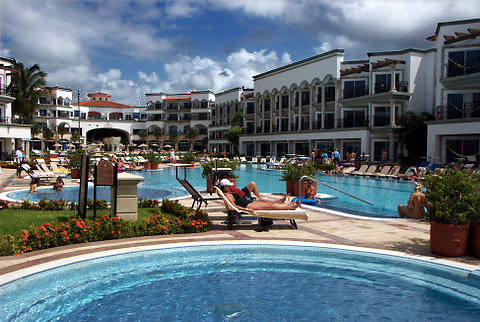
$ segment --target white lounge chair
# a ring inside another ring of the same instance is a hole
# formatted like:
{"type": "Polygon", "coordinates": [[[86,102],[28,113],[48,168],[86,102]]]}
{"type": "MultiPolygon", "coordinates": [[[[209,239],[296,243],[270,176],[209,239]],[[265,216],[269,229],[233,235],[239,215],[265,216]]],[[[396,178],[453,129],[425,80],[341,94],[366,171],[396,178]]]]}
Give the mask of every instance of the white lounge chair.
{"type": "Polygon", "coordinates": [[[365,174],[366,170],[367,172],[368,166],[369,165],[362,165],[359,169],[358,171],[352,171],[351,174],[354,175],[361,175],[365,174]]]}
{"type": "Polygon", "coordinates": [[[241,158],[240,156],[240,162],[245,163],[247,163],[247,161],[246,157],[242,156],[241,158]]]}
{"type": "Polygon", "coordinates": [[[391,170],[391,166],[384,166],[379,173],[375,173],[375,176],[382,177],[386,177],[390,171],[391,170]]]}
{"type": "Polygon", "coordinates": [[[374,176],[377,169],[377,165],[371,165],[363,175],[368,176],[374,176]]]}
{"type": "Polygon", "coordinates": [[[305,211],[299,208],[292,210],[258,210],[245,212],[240,210],[233,204],[226,197],[219,187],[215,187],[217,195],[223,199],[228,215],[227,223],[228,221],[228,228],[232,229],[237,217],[241,217],[242,214],[249,214],[254,216],[258,218],[266,218],[284,220],[289,220],[290,224],[296,229],[299,229],[294,219],[308,220],[308,216],[305,211]]]}

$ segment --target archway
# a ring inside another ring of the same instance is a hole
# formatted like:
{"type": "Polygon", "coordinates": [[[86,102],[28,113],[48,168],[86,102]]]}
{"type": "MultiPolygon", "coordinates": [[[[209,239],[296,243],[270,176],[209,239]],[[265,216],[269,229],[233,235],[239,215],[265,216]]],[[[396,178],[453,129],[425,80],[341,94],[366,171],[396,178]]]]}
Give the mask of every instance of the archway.
{"type": "Polygon", "coordinates": [[[90,143],[99,141],[103,142],[103,139],[109,137],[120,137],[121,139],[121,143],[125,145],[129,144],[129,133],[123,130],[111,128],[95,128],[97,129],[92,129],[90,130],[86,133],[87,137],[87,142],[90,143]]]}

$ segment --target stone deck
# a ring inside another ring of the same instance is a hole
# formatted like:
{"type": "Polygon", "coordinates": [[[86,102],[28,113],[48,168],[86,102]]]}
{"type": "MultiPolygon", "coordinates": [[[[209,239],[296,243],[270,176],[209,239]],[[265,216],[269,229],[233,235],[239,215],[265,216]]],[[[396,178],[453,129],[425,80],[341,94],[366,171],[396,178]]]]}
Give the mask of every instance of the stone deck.
{"type": "MultiPolygon", "coordinates": [[[[328,213],[308,210],[309,221],[297,221],[298,230],[292,229],[287,221],[275,221],[268,231],[258,232],[254,230],[257,226],[255,221],[244,220],[240,226],[234,226],[234,230],[229,230],[223,222],[226,216],[224,206],[221,200],[210,201],[206,210],[214,223],[214,229],[206,233],[179,235],[155,236],[107,241],[74,245],[39,251],[21,255],[0,258],[0,280],[2,274],[12,273],[17,270],[60,259],[107,250],[149,245],[199,241],[262,240],[274,240],[297,241],[346,245],[371,248],[383,250],[393,250],[412,255],[418,255],[438,258],[429,251],[429,223],[422,221],[396,218],[380,220],[373,220],[366,218],[351,218],[328,213]]],[[[29,180],[15,179],[15,170],[3,169],[3,173],[0,177],[0,192],[14,190],[28,187],[29,180]]],[[[468,255],[460,258],[447,259],[453,262],[480,266],[480,260],[468,255]]],[[[191,206],[191,199],[181,199],[180,203],[191,206]]],[[[76,184],[75,180],[64,180],[67,185],[76,184]]]]}

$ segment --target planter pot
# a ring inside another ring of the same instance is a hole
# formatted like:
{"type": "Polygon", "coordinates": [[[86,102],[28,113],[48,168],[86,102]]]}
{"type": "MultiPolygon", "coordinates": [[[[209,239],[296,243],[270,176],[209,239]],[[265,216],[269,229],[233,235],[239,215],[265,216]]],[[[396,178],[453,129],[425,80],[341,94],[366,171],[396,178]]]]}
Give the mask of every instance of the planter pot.
{"type": "Polygon", "coordinates": [[[451,257],[456,257],[463,256],[467,252],[469,231],[469,224],[464,225],[442,224],[431,222],[430,241],[430,245],[432,253],[442,256],[451,257]]]}
{"type": "MultiPolygon", "coordinates": [[[[207,188],[207,192],[215,192],[215,189],[209,189],[212,187],[213,179],[214,178],[207,178],[206,181],[207,188]]],[[[230,182],[232,182],[234,187],[236,187],[236,179],[232,179],[228,178],[230,182]]],[[[223,179],[224,178],[219,178],[219,180],[223,179]]]]}
{"type": "Polygon", "coordinates": [[[159,164],[157,163],[151,163],[151,170],[158,170],[159,166],[159,164]]]}
{"type": "Polygon", "coordinates": [[[71,178],[74,179],[80,179],[80,169],[71,169],[71,178]]]}
{"type": "Polygon", "coordinates": [[[478,258],[480,258],[480,225],[473,224],[471,225],[470,240],[470,244],[472,255],[478,258]]]}
{"type": "MultiPolygon", "coordinates": [[[[287,186],[286,185],[287,194],[294,196],[299,196],[299,183],[297,182],[288,181],[286,182],[287,186]]],[[[310,183],[306,182],[302,182],[302,195],[305,196],[305,192],[307,191],[308,186],[310,186],[312,191],[314,195],[317,193],[317,184],[316,182],[310,183]]]]}
{"type": "MultiPolygon", "coordinates": [[[[80,169],[71,169],[70,176],[71,174],[71,179],[80,179],[81,173],[80,169]]],[[[89,171],[88,176],[89,179],[91,177],[91,173],[89,171]]]]}
{"type": "Polygon", "coordinates": [[[152,163],[150,162],[145,162],[144,165],[144,169],[147,170],[151,170],[151,167],[152,163]]]}

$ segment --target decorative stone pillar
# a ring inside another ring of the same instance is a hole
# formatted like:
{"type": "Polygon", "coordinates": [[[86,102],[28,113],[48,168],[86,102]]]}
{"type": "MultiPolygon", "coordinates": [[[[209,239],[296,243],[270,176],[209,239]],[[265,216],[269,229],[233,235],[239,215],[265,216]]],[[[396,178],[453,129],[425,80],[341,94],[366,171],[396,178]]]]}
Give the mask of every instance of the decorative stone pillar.
{"type": "MultiPolygon", "coordinates": [[[[119,218],[122,219],[132,221],[137,221],[138,217],[137,209],[138,205],[137,186],[140,182],[144,181],[144,178],[140,176],[127,173],[118,173],[117,200],[117,213],[119,218]]],[[[112,188],[111,201],[114,197],[112,188]]]]}

